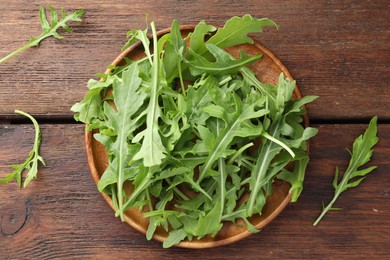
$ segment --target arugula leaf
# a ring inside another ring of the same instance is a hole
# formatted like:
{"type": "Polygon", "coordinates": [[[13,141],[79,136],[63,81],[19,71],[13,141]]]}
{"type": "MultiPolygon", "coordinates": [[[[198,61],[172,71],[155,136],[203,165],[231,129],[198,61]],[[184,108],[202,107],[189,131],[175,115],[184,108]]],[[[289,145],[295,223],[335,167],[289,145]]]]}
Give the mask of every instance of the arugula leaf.
{"type": "MultiPolygon", "coordinates": [[[[269,166],[271,162],[278,153],[282,150],[281,146],[267,139],[260,148],[260,152],[251,176],[250,187],[250,195],[248,201],[247,212],[248,216],[252,216],[256,212],[261,212],[263,207],[265,203],[265,196],[261,189],[265,183],[264,180],[266,176],[269,166]]],[[[270,134],[273,138],[277,138],[279,134],[280,128],[282,124],[282,120],[280,118],[271,125],[270,134]]]]}
{"type": "Polygon", "coordinates": [[[211,33],[216,31],[216,29],[214,26],[208,25],[203,21],[201,21],[195,28],[191,35],[190,34],[191,39],[189,48],[193,51],[191,52],[199,53],[203,53],[207,52],[207,49],[205,43],[205,36],[211,33]]]}
{"type": "Polygon", "coordinates": [[[144,29],[146,30],[131,30],[127,33],[126,37],[129,38],[128,42],[122,47],[122,51],[123,51],[133,44],[138,40],[142,43],[146,56],[151,64],[153,63],[152,60],[149,48],[150,42],[148,36],[147,37],[148,28],[144,29]]]}
{"type": "Polygon", "coordinates": [[[19,110],[15,110],[14,112],[27,117],[32,121],[35,129],[35,136],[33,148],[30,152],[29,155],[23,163],[19,164],[11,165],[12,168],[14,168],[14,171],[6,176],[2,179],[0,179],[0,184],[4,184],[10,182],[15,179],[21,188],[21,176],[24,171],[28,171],[23,186],[25,189],[29,183],[32,179],[37,178],[38,169],[39,161],[44,166],[46,166],[45,162],[43,158],[39,153],[39,150],[41,142],[41,134],[39,126],[36,120],[29,114],[25,112],[19,110]]]}
{"type": "Polygon", "coordinates": [[[127,70],[123,72],[123,78],[122,82],[114,81],[113,88],[113,95],[115,102],[115,106],[117,111],[106,102],[104,105],[104,111],[107,118],[107,125],[117,133],[117,137],[114,143],[111,147],[113,153],[116,157],[115,161],[117,164],[114,171],[109,171],[116,175],[117,183],[117,191],[119,195],[118,200],[119,209],[121,213],[121,219],[124,217],[122,208],[123,206],[123,185],[125,180],[124,177],[124,168],[128,161],[128,156],[133,157],[129,153],[129,147],[127,141],[130,134],[134,131],[133,126],[136,122],[133,117],[142,105],[147,94],[138,90],[143,80],[138,76],[139,72],[137,64],[132,64],[127,70]]]}
{"type": "Polygon", "coordinates": [[[186,101],[187,107],[186,112],[187,120],[191,126],[201,125],[205,124],[206,120],[209,118],[209,114],[204,113],[203,109],[206,105],[211,104],[212,98],[210,91],[218,87],[218,81],[215,77],[211,75],[205,78],[202,77],[196,81],[193,85],[189,86],[187,90],[187,97],[186,101]]]}
{"type": "Polygon", "coordinates": [[[183,240],[183,239],[187,237],[187,232],[183,229],[178,229],[170,232],[168,237],[167,238],[163,243],[163,248],[168,248],[178,243],[183,240]]]}
{"type": "Polygon", "coordinates": [[[278,178],[286,181],[290,183],[291,187],[289,191],[292,195],[291,202],[296,202],[301,193],[303,189],[303,184],[306,168],[309,161],[309,158],[310,157],[306,156],[301,159],[295,162],[294,168],[294,172],[290,172],[284,169],[281,172],[278,176],[278,178]]]}
{"type": "Polygon", "coordinates": [[[228,75],[235,74],[243,67],[251,64],[261,58],[261,55],[248,56],[244,51],[240,51],[241,56],[239,59],[235,59],[230,55],[216,45],[210,43],[206,43],[206,47],[214,57],[216,61],[212,62],[198,54],[190,49],[189,50],[193,57],[193,60],[188,61],[190,71],[193,76],[196,76],[205,73],[212,75],[228,75]]]}
{"type": "MultiPolygon", "coordinates": [[[[148,167],[160,164],[162,159],[166,158],[165,157],[166,150],[162,143],[160,134],[159,133],[158,119],[161,114],[161,109],[158,103],[159,91],[159,75],[160,65],[158,48],[154,48],[153,60],[152,69],[152,74],[151,91],[149,105],[147,109],[146,129],[138,134],[133,140],[133,142],[138,142],[142,138],[144,138],[140,151],[134,156],[133,160],[143,159],[144,166],[148,167]]],[[[151,26],[153,33],[153,45],[157,47],[157,36],[155,27],[153,22],[151,26]]]]}
{"type": "Polygon", "coordinates": [[[44,6],[40,6],[39,16],[42,28],[42,31],[40,35],[36,37],[31,37],[27,43],[23,46],[0,60],[0,64],[4,62],[15,55],[31,47],[35,46],[39,46],[40,42],[45,39],[49,37],[53,37],[59,39],[65,38],[56,31],[61,28],[68,32],[72,32],[72,29],[66,24],[71,21],[76,21],[81,22],[81,17],[85,14],[85,10],[77,10],[68,15],[64,9],[62,9],[62,18],[58,21],[58,13],[53,7],[49,6],[51,14],[51,22],[48,21],[46,15],[46,10],[44,6]]]}
{"type": "Polygon", "coordinates": [[[371,119],[368,127],[363,135],[361,135],[354,140],[351,156],[351,159],[347,168],[342,178],[339,183],[339,171],[337,167],[336,169],[335,176],[333,181],[333,185],[335,192],[333,197],[326,207],[323,207],[323,210],[319,216],[312,225],[314,226],[318,225],[318,224],[328,211],[334,210],[333,205],[341,194],[341,193],[350,188],[356,187],[364,180],[366,175],[378,167],[376,166],[372,166],[362,169],[358,169],[363,166],[368,162],[369,162],[373,152],[373,148],[377,143],[379,139],[377,136],[377,118],[376,116],[371,119]]]}
{"type": "Polygon", "coordinates": [[[213,204],[215,204],[213,209],[208,212],[204,217],[200,217],[199,219],[193,235],[199,237],[197,238],[201,238],[209,234],[213,237],[214,237],[223,226],[221,222],[221,211],[222,203],[218,198],[217,201],[213,204]]]}
{"type": "Polygon", "coordinates": [[[226,48],[246,43],[253,44],[252,38],[248,37],[248,33],[262,32],[262,27],[267,26],[272,26],[278,29],[278,26],[272,21],[266,18],[258,19],[247,14],[242,17],[233,17],[227,21],[223,28],[219,29],[216,34],[211,37],[207,42],[214,44],[221,48],[226,48]]]}

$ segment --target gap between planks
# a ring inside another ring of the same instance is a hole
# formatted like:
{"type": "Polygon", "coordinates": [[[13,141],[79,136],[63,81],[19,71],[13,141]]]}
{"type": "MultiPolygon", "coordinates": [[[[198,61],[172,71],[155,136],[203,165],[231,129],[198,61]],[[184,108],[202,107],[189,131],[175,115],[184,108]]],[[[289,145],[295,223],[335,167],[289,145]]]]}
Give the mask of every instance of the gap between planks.
{"type": "MultiPolygon", "coordinates": [[[[310,120],[310,125],[322,125],[345,124],[367,124],[371,121],[371,117],[364,117],[360,118],[342,118],[314,119],[310,120]]],[[[37,120],[39,124],[82,124],[84,123],[75,121],[73,117],[54,116],[50,117],[40,116],[32,116],[37,120]]],[[[27,118],[17,116],[13,117],[0,118],[0,124],[31,124],[32,122],[27,118]]],[[[382,118],[378,117],[378,124],[390,124],[390,118],[382,118]]]]}

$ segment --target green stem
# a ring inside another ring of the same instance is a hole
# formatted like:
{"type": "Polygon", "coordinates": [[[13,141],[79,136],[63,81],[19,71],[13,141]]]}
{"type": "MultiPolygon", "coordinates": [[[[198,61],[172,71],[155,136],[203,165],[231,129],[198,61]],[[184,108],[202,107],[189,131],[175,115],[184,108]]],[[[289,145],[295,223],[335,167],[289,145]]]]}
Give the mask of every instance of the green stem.
{"type": "Polygon", "coordinates": [[[149,189],[146,189],[146,195],[148,202],[149,211],[153,211],[153,206],[152,201],[150,195],[149,189]]]}
{"type": "Polygon", "coordinates": [[[250,143],[249,143],[239,149],[230,159],[227,164],[229,165],[233,164],[237,157],[241,155],[246,149],[254,145],[252,142],[250,143]]]}
{"type": "Polygon", "coordinates": [[[41,134],[39,126],[36,120],[31,115],[19,110],[15,110],[14,112],[18,114],[22,115],[30,119],[32,122],[34,126],[35,130],[34,148],[34,152],[36,157],[38,156],[39,145],[40,134],[41,134]]]}
{"type": "Polygon", "coordinates": [[[182,73],[181,68],[181,62],[179,59],[178,63],[179,77],[179,78],[182,91],[182,92],[185,98],[186,94],[186,91],[184,85],[182,73]]]}
{"type": "Polygon", "coordinates": [[[28,43],[27,44],[18,49],[13,52],[9,54],[5,57],[1,59],[0,60],[0,64],[4,62],[10,58],[27,49],[32,46],[30,45],[32,44],[28,43]]]}
{"type": "Polygon", "coordinates": [[[351,172],[355,171],[357,167],[356,165],[361,155],[359,154],[358,158],[353,164],[348,166],[347,170],[345,172],[343,177],[341,181],[338,185],[333,198],[329,204],[324,208],[320,215],[313,224],[313,226],[316,226],[328,211],[331,210],[333,205],[337,199],[341,194],[342,193],[342,189],[339,188],[341,187],[345,187],[347,184],[349,177],[348,177],[351,173],[351,172]]]}
{"type": "Polygon", "coordinates": [[[337,199],[339,195],[340,194],[336,194],[329,204],[324,208],[323,209],[323,210],[320,215],[313,224],[313,226],[317,226],[317,225],[321,220],[327,212],[331,210],[333,205],[337,199]]]}
{"type": "MultiPolygon", "coordinates": [[[[182,192],[181,190],[176,187],[173,188],[173,189],[176,194],[182,199],[186,201],[190,200],[190,198],[183,193],[182,192]]],[[[166,179],[166,180],[169,185],[171,185],[171,183],[172,183],[170,179],[166,179]]]]}
{"type": "Polygon", "coordinates": [[[232,213],[227,214],[222,216],[221,219],[222,221],[231,219],[231,218],[235,216],[239,216],[241,213],[245,212],[245,209],[239,209],[239,210],[231,212],[232,213]]]}
{"type": "Polygon", "coordinates": [[[266,132],[265,132],[261,134],[263,135],[261,136],[263,136],[273,142],[279,145],[285,149],[293,158],[295,157],[295,153],[285,144],[279,140],[273,137],[266,132]]]}

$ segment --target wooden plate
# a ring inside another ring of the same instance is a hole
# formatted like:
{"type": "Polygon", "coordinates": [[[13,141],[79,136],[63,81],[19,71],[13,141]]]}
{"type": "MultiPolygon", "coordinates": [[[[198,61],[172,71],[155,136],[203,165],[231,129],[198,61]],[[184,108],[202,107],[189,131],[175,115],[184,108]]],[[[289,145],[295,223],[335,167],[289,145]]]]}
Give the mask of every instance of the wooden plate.
{"type": "MultiPolygon", "coordinates": [[[[240,48],[250,55],[254,55],[260,53],[264,54],[261,59],[249,67],[255,72],[259,81],[271,84],[277,84],[279,75],[282,71],[289,79],[293,79],[290,73],[278,58],[268,49],[256,40],[253,45],[246,44],[228,49],[234,56],[240,48]]],[[[268,198],[262,215],[256,215],[250,218],[251,223],[259,229],[263,228],[269,223],[284,209],[291,199],[289,192],[290,185],[283,181],[275,181],[273,189],[273,194],[268,198]]],[[[229,244],[242,239],[252,234],[243,227],[238,226],[228,221],[214,238],[208,236],[200,240],[184,241],[175,246],[187,248],[209,248],[229,244]]],[[[85,143],[89,167],[94,181],[97,184],[106,168],[108,164],[107,154],[104,146],[94,139],[91,131],[85,131],[85,143]]],[[[145,234],[148,226],[148,220],[143,217],[142,213],[137,209],[130,209],[125,212],[125,221],[135,229],[145,234]]],[[[118,56],[111,64],[116,65],[123,64],[125,56],[132,59],[138,59],[144,56],[144,51],[141,44],[137,43],[129,48],[118,56]]],[[[164,241],[168,234],[162,229],[157,229],[153,239],[160,241],[164,241]]],[[[181,26],[182,35],[186,35],[195,28],[191,25],[181,26]]],[[[110,196],[101,193],[104,198],[110,206],[114,209],[110,196]]],[[[295,98],[302,98],[299,90],[297,86],[294,92],[295,98]]],[[[171,30],[168,28],[158,32],[159,37],[167,33],[171,30]]],[[[308,118],[305,114],[304,119],[305,126],[308,126],[308,118]]],[[[106,73],[111,72],[108,69],[106,73]]]]}

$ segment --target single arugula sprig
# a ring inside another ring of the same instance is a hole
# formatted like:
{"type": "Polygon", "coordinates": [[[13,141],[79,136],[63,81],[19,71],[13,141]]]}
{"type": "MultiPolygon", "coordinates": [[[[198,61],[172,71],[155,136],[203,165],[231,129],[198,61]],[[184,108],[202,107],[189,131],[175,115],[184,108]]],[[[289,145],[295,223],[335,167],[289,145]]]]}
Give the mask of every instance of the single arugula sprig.
{"type": "Polygon", "coordinates": [[[14,171],[6,176],[2,179],[0,179],[0,184],[4,184],[10,182],[15,179],[21,188],[21,176],[23,171],[27,170],[28,172],[25,180],[23,185],[24,189],[29,183],[32,179],[37,177],[38,169],[38,165],[40,161],[44,167],[46,166],[43,157],[39,155],[39,150],[41,142],[41,134],[39,126],[36,120],[29,114],[19,110],[15,110],[14,112],[27,117],[34,123],[35,133],[34,145],[27,158],[23,163],[19,164],[11,165],[14,171]]]}
{"type": "Polygon", "coordinates": [[[358,169],[369,161],[371,157],[373,152],[373,148],[379,139],[376,134],[377,134],[377,118],[375,115],[371,120],[367,129],[364,134],[359,136],[353,143],[353,149],[351,155],[351,159],[348,167],[343,176],[342,180],[338,183],[339,177],[339,170],[336,166],[335,176],[332,184],[335,190],[335,193],[333,198],[326,207],[324,207],[322,212],[313,224],[315,227],[329,210],[340,210],[340,208],[333,208],[333,205],[336,201],[340,194],[349,188],[352,188],[358,186],[368,173],[374,170],[378,166],[372,166],[362,169],[358,169]]]}
{"type": "Polygon", "coordinates": [[[40,35],[36,37],[31,37],[29,41],[22,47],[16,50],[0,60],[0,64],[4,62],[15,55],[31,47],[35,46],[39,46],[40,42],[46,38],[51,37],[59,39],[65,38],[56,31],[61,27],[68,32],[72,32],[72,30],[67,24],[68,22],[73,21],[81,21],[81,17],[85,14],[85,10],[77,10],[71,14],[67,14],[63,8],[61,12],[62,14],[61,20],[58,20],[58,13],[53,7],[49,6],[51,13],[51,21],[49,22],[46,16],[46,10],[44,6],[40,7],[39,15],[42,28],[42,31],[40,35]]]}

